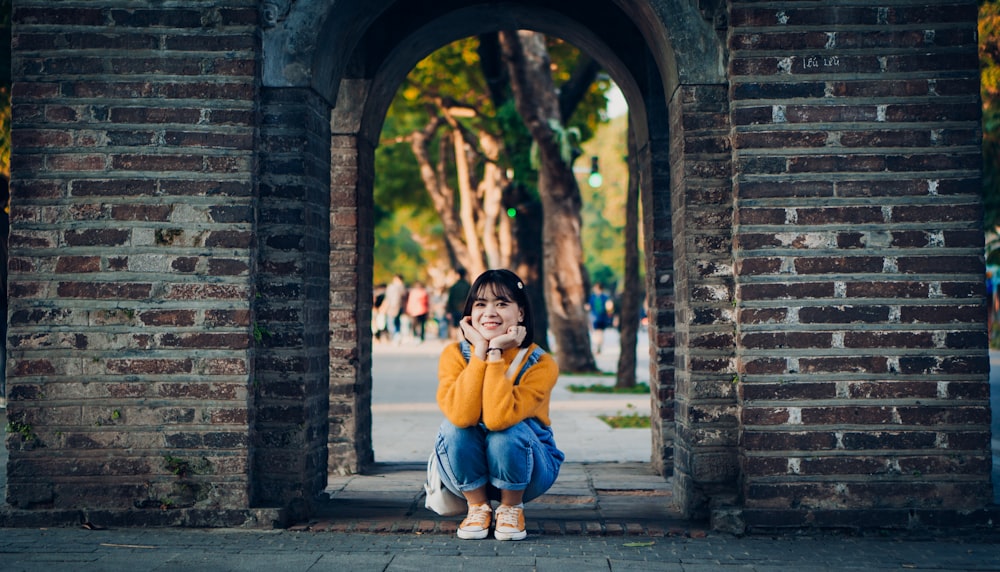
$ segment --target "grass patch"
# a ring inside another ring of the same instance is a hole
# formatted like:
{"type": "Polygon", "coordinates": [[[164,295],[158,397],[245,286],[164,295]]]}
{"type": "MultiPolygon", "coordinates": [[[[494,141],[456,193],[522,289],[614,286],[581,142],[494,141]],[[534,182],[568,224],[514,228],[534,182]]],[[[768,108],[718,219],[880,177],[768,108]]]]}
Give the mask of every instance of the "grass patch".
{"type": "Polygon", "coordinates": [[[586,385],[578,384],[571,384],[567,386],[570,391],[576,393],[595,393],[618,394],[647,394],[651,391],[647,382],[639,382],[634,387],[628,388],[618,388],[613,385],[597,384],[586,385]]]}
{"type": "MultiPolygon", "coordinates": [[[[601,415],[599,418],[614,429],[627,428],[649,428],[651,424],[650,416],[640,414],[637,412],[633,411],[628,413],[624,413],[620,412],[615,415],[601,415]]],[[[629,404],[628,408],[633,410],[635,406],[629,404]]]]}

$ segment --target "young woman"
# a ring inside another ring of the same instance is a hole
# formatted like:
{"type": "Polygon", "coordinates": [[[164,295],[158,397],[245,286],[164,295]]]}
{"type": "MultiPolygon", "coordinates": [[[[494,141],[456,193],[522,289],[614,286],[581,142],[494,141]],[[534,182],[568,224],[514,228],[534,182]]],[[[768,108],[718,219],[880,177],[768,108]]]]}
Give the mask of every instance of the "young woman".
{"type": "Polygon", "coordinates": [[[499,540],[520,540],[526,537],[523,503],[542,495],[556,480],[564,455],[556,446],[550,426],[549,408],[551,392],[558,378],[558,366],[553,358],[531,342],[534,334],[529,304],[522,281],[509,270],[489,270],[476,279],[470,290],[460,327],[466,341],[451,343],[440,356],[437,401],[446,418],[438,433],[436,445],[444,486],[468,500],[468,514],[458,528],[458,538],[481,539],[488,537],[493,518],[492,501],[498,501],[494,537],[499,540]],[[523,364],[511,365],[521,348],[526,348],[523,364]]]}

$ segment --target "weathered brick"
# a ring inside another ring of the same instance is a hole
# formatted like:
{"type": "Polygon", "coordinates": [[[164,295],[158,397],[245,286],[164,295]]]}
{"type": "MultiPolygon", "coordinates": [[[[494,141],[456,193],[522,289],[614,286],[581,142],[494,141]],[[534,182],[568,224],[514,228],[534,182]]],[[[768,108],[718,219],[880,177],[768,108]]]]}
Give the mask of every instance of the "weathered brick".
{"type": "Polygon", "coordinates": [[[837,389],[835,384],[829,382],[815,383],[807,382],[785,383],[742,383],[741,390],[743,398],[748,401],[759,400],[798,400],[803,399],[814,400],[831,399],[836,397],[837,389]]]}
{"type": "Polygon", "coordinates": [[[828,372],[869,374],[876,373],[885,373],[889,371],[887,358],[876,356],[857,356],[842,357],[804,358],[799,360],[799,366],[802,373],[817,373],[828,372]]]}
{"type": "Polygon", "coordinates": [[[168,221],[173,210],[173,206],[169,205],[146,205],[132,204],[130,205],[114,205],[111,210],[111,218],[115,220],[124,221],[168,221]]]}
{"type": "Polygon", "coordinates": [[[106,299],[148,299],[152,291],[152,285],[147,283],[77,282],[62,282],[58,284],[57,292],[59,296],[69,298],[106,299]]]}
{"type": "Polygon", "coordinates": [[[86,273],[99,272],[101,269],[101,258],[97,256],[62,256],[58,258],[55,269],[56,272],[71,273],[86,273]]]}
{"type": "Polygon", "coordinates": [[[771,332],[765,333],[748,333],[741,336],[741,345],[746,348],[765,349],[792,348],[830,348],[833,335],[829,333],[771,332]]]}
{"type": "Polygon", "coordinates": [[[753,451],[786,451],[797,450],[816,451],[829,450],[835,448],[837,444],[837,438],[833,433],[820,431],[771,431],[754,429],[743,433],[744,446],[753,451]]]}
{"type": "Polygon", "coordinates": [[[930,285],[925,282],[897,281],[859,281],[846,284],[846,295],[850,298],[928,298],[930,285]]]}
{"type": "Polygon", "coordinates": [[[982,269],[982,262],[979,256],[966,256],[954,255],[952,256],[902,256],[897,258],[897,266],[901,272],[910,274],[917,273],[962,273],[982,269]]]}
{"type": "Polygon", "coordinates": [[[825,307],[804,307],[799,310],[799,318],[802,323],[868,323],[887,322],[889,314],[889,308],[882,306],[829,306],[825,307]]]}
{"type": "Polygon", "coordinates": [[[79,231],[67,231],[64,235],[64,240],[67,245],[72,246],[119,246],[127,243],[130,237],[130,231],[123,229],[88,229],[79,231]]]}
{"type": "Polygon", "coordinates": [[[931,306],[932,305],[904,306],[900,307],[900,322],[905,323],[975,323],[981,321],[983,312],[983,306],[977,304],[971,305],[931,306]]]}
{"type": "Polygon", "coordinates": [[[844,337],[844,346],[850,348],[891,348],[895,347],[906,348],[932,348],[936,346],[933,334],[929,332],[885,332],[869,331],[867,332],[845,332],[844,337]]]}
{"type": "Polygon", "coordinates": [[[809,282],[805,283],[775,283],[741,284],[738,291],[740,300],[764,300],[826,298],[834,296],[834,284],[830,282],[809,282]]]}
{"type": "Polygon", "coordinates": [[[192,361],[189,359],[112,359],[107,361],[106,367],[110,373],[123,374],[166,374],[189,373],[192,371],[192,361]]]}
{"type": "Polygon", "coordinates": [[[847,394],[852,399],[932,399],[938,397],[938,382],[902,381],[871,381],[869,382],[855,382],[848,385],[847,394]]]}

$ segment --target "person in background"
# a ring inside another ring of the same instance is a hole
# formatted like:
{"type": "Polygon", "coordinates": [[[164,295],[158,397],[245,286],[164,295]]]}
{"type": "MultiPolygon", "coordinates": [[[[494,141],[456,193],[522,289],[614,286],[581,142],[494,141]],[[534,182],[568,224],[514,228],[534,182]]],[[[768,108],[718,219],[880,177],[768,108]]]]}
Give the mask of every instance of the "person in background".
{"type": "Polygon", "coordinates": [[[401,317],[404,307],[407,291],[405,284],[401,275],[397,274],[386,288],[384,297],[381,309],[385,315],[390,333],[390,338],[398,344],[402,342],[401,321],[401,317]]]}
{"type": "Polygon", "coordinates": [[[378,284],[374,287],[373,294],[372,327],[374,342],[386,341],[389,334],[388,325],[385,313],[382,308],[385,296],[386,287],[385,284],[378,284]]]}
{"type": "Polygon", "coordinates": [[[478,277],[472,286],[459,323],[465,341],[450,343],[442,352],[439,362],[439,382],[436,398],[445,419],[440,426],[435,447],[444,486],[467,501],[469,511],[456,533],[460,539],[483,539],[489,535],[494,516],[493,501],[499,501],[493,533],[496,540],[520,540],[526,537],[524,503],[544,494],[555,481],[565,456],[557,447],[553,435],[549,410],[551,394],[558,378],[559,368],[554,358],[531,341],[534,335],[531,309],[521,280],[509,270],[489,270],[478,277]],[[528,352],[523,362],[515,362],[522,347],[528,352]]]}
{"type": "Polygon", "coordinates": [[[420,343],[425,342],[426,326],[426,322],[428,317],[430,304],[429,297],[429,293],[422,283],[418,281],[410,288],[407,297],[405,312],[410,318],[412,335],[420,343]]]}
{"type": "Polygon", "coordinates": [[[470,288],[466,272],[462,267],[457,270],[458,277],[454,283],[450,286],[446,306],[446,310],[454,339],[461,339],[461,334],[460,323],[470,288]]]}
{"type": "Polygon", "coordinates": [[[591,320],[591,325],[593,329],[593,340],[596,354],[600,354],[602,349],[604,334],[604,330],[612,326],[612,314],[609,310],[610,297],[604,292],[603,287],[599,282],[593,285],[592,291],[588,300],[588,308],[591,320]]]}
{"type": "Polygon", "coordinates": [[[447,312],[446,308],[447,302],[447,291],[443,286],[433,288],[430,299],[430,314],[436,327],[437,339],[444,340],[448,338],[449,322],[447,318],[447,312]]]}

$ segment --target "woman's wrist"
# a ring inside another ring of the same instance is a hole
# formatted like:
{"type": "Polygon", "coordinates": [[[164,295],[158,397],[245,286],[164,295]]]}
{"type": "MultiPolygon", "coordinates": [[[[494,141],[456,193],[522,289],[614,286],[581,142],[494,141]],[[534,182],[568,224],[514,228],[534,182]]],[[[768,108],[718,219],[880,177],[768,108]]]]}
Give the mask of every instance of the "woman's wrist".
{"type": "Polygon", "coordinates": [[[492,352],[501,352],[502,354],[503,349],[499,347],[488,346],[486,350],[487,355],[489,355],[491,351],[492,352]]]}

